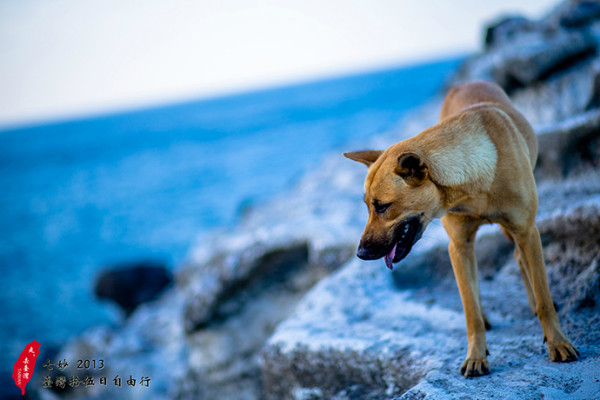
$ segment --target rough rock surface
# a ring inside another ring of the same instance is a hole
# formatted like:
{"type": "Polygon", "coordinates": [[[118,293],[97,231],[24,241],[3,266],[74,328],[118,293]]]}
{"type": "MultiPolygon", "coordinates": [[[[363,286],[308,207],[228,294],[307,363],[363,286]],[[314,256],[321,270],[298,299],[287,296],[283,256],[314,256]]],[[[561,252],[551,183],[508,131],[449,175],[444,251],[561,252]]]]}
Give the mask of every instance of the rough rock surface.
{"type": "Polygon", "coordinates": [[[538,131],[539,155],[535,171],[535,176],[538,181],[548,178],[561,179],[574,172],[592,169],[600,166],[600,121],[600,109],[593,110],[568,118],[554,125],[538,131]]]}
{"type": "Polygon", "coordinates": [[[598,95],[598,87],[593,84],[600,67],[597,56],[600,39],[600,17],[591,17],[577,26],[565,28],[562,21],[579,18],[584,1],[565,1],[546,17],[538,21],[529,21],[522,17],[515,16],[502,20],[488,28],[493,39],[485,39],[493,42],[484,52],[467,60],[448,85],[478,79],[491,80],[495,81],[508,91],[517,108],[525,115],[532,124],[554,123],[582,112],[598,95]]]}
{"type": "MultiPolygon", "coordinates": [[[[78,387],[61,393],[46,389],[38,390],[40,398],[189,399],[287,399],[564,398],[585,399],[600,398],[600,255],[599,58],[600,24],[594,2],[566,1],[539,22],[513,17],[489,28],[486,51],[468,60],[449,84],[476,79],[496,79],[507,88],[514,102],[539,132],[540,159],[536,174],[540,204],[537,221],[542,237],[550,285],[564,330],[583,354],[580,360],[569,364],[550,363],[537,319],[531,313],[510,244],[493,226],[481,227],[477,248],[483,306],[493,326],[487,334],[492,374],[471,380],[458,374],[467,346],[462,308],[446,249],[448,241],[439,221],[432,223],[410,255],[391,274],[382,263],[358,261],[353,255],[367,216],[362,203],[364,167],[334,154],[301,180],[295,189],[247,212],[236,230],[201,236],[187,263],[176,272],[175,286],[151,303],[142,304],[119,326],[94,328],[66,345],[56,359],[106,359],[105,370],[85,372],[96,376],[151,377],[149,388],[78,387]]],[[[392,132],[379,136],[364,147],[385,148],[436,123],[442,99],[438,97],[415,112],[392,132]]]]}
{"type": "Polygon", "coordinates": [[[563,206],[540,210],[538,224],[543,240],[550,283],[564,329],[583,354],[581,361],[570,364],[550,363],[537,319],[530,311],[518,268],[511,254],[512,245],[499,233],[484,234],[477,242],[482,302],[493,327],[487,334],[492,375],[468,380],[459,375],[458,370],[466,353],[466,333],[462,308],[446,249],[448,243],[434,231],[421,240],[442,242],[428,250],[416,249],[404,262],[396,267],[393,276],[380,264],[351,261],[340,271],[322,281],[303,299],[294,316],[279,326],[264,352],[263,375],[266,399],[389,398],[450,398],[459,393],[466,398],[535,398],[565,396],[590,400],[600,395],[600,352],[597,346],[600,339],[600,318],[598,314],[600,244],[600,176],[596,174],[593,188],[588,185],[589,176],[585,175],[571,184],[594,192],[575,201],[569,200],[571,191],[559,195],[551,204],[563,206]]]}

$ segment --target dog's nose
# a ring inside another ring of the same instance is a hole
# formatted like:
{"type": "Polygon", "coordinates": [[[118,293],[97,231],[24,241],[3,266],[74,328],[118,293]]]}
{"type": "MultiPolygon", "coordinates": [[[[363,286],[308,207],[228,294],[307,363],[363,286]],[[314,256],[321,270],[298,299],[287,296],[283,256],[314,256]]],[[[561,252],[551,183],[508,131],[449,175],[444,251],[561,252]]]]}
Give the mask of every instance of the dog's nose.
{"type": "Polygon", "coordinates": [[[361,244],[358,248],[357,253],[357,257],[364,260],[371,260],[373,259],[370,252],[362,245],[361,244]]]}

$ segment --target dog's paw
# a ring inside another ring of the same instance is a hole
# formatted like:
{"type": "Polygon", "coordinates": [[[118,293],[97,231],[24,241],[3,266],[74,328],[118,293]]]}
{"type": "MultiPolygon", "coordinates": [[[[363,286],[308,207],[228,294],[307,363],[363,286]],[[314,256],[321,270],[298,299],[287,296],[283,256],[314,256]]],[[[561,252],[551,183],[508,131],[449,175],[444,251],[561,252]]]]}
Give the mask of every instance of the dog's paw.
{"type": "Polygon", "coordinates": [[[550,360],[557,362],[569,362],[577,360],[577,359],[580,354],[576,348],[567,340],[561,342],[552,344],[548,342],[547,344],[550,360]]]}
{"type": "Polygon", "coordinates": [[[489,364],[486,358],[480,359],[475,359],[467,358],[463,363],[459,372],[466,377],[473,377],[486,375],[490,373],[489,364]]]}

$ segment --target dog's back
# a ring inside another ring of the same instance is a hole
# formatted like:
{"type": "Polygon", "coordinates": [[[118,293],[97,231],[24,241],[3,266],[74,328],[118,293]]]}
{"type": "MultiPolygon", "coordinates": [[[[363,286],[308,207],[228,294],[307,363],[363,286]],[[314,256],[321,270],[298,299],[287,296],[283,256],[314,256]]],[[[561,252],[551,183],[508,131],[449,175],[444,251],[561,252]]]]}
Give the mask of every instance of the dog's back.
{"type": "Polygon", "coordinates": [[[440,116],[440,121],[460,113],[472,107],[486,106],[495,107],[503,111],[510,117],[527,144],[532,170],[535,165],[537,158],[537,139],[531,126],[527,121],[524,116],[513,107],[509,98],[501,88],[496,84],[492,82],[482,81],[476,81],[458,85],[451,88],[445,97],[440,116]]]}

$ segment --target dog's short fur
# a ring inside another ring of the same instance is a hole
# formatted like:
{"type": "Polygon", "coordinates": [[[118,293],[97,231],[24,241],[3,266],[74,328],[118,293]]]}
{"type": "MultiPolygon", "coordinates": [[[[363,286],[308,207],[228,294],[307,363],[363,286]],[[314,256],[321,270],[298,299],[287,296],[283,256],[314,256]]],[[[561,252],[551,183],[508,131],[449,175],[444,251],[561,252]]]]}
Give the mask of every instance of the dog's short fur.
{"type": "Polygon", "coordinates": [[[472,82],[453,87],[446,96],[442,108],[440,122],[411,138],[395,144],[384,151],[361,151],[343,154],[368,166],[364,199],[369,209],[369,217],[356,255],[365,260],[384,258],[388,267],[405,257],[431,220],[440,217],[450,239],[449,254],[465,312],[469,350],[460,372],[466,376],[476,376],[490,373],[487,358],[486,329],[490,325],[481,306],[474,248],[475,236],[479,225],[498,222],[508,238],[515,243],[515,254],[525,286],[530,307],[539,318],[551,360],[565,362],[575,360],[579,353],[562,332],[548,286],[539,233],[535,225],[538,200],[533,171],[537,156],[537,139],[529,123],[511,104],[509,99],[498,85],[488,82],[472,82]]]}

